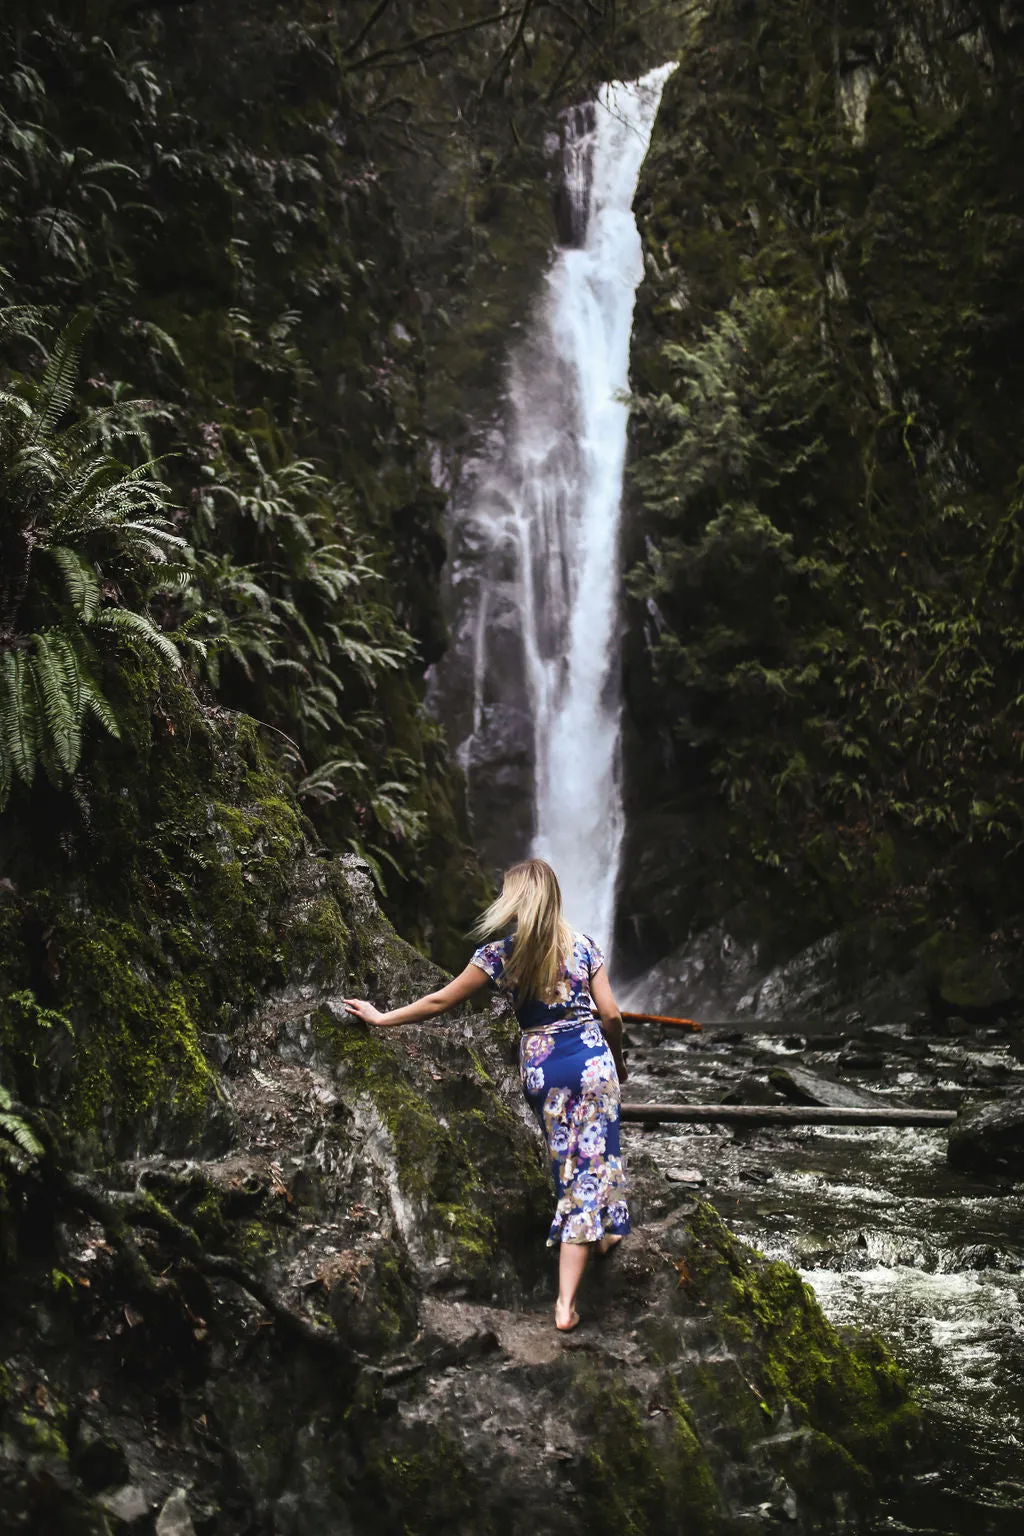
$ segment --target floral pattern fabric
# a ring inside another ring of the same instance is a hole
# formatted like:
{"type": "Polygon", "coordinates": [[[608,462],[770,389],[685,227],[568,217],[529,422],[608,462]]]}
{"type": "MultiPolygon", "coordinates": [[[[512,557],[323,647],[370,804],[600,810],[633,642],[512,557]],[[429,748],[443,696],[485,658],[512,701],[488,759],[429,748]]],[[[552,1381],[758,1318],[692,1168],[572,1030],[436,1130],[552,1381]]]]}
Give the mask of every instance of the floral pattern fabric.
{"type": "MultiPolygon", "coordinates": [[[[547,1011],[550,1021],[528,1029],[521,1038],[519,1059],[522,1088],[545,1136],[557,1197],[555,1212],[547,1244],[596,1242],[606,1234],[626,1235],[630,1231],[626,1179],[620,1148],[620,1088],[613,1057],[596,1018],[590,990],[590,979],[604,961],[600,950],[586,935],[578,935],[561,983],[558,1002],[534,1005],[547,1011]]],[[[511,939],[483,946],[471,959],[501,987],[504,963],[511,948],[511,939]]],[[[520,1019],[535,1017],[529,999],[524,1006],[513,989],[506,986],[520,1019]]]]}
{"type": "Polygon", "coordinates": [[[590,979],[604,963],[604,956],[595,942],[588,935],[576,934],[571,955],[560,976],[555,999],[549,1004],[533,999],[521,998],[514,986],[505,979],[504,972],[514,940],[512,936],[486,944],[473,953],[470,963],[485,971],[499,990],[508,992],[520,1023],[526,1028],[557,1023],[562,1026],[590,1023],[596,1012],[590,992],[590,979]]]}

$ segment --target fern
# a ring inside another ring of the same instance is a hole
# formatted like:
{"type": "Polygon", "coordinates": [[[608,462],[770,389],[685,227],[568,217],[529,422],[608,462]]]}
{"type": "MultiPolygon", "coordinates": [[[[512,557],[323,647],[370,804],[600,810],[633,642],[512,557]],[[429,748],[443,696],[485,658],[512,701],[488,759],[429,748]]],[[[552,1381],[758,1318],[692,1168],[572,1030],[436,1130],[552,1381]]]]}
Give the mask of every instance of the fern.
{"type": "Polygon", "coordinates": [[[28,1123],[15,1111],[12,1096],[0,1082],[0,1168],[7,1167],[19,1173],[26,1171],[32,1164],[40,1160],[44,1153],[44,1148],[28,1123]]]}
{"type": "MultiPolygon", "coordinates": [[[[105,573],[131,578],[133,590],[154,590],[161,581],[188,582],[185,541],[171,529],[167,516],[168,496],[151,459],[134,467],[113,456],[107,445],[119,439],[147,442],[143,422],[158,409],[145,402],[107,408],[67,421],[73,402],[85,316],[80,314],[56,339],[39,381],[16,377],[0,395],[0,481],[7,487],[0,515],[0,536],[6,549],[20,552],[20,568],[0,573],[0,811],[17,781],[30,786],[40,768],[56,785],[66,784],[77,770],[83,749],[85,719],[91,716],[108,734],[119,734],[117,719],[98,681],[104,664],[124,665],[125,646],[144,649],[162,668],[177,669],[181,663],[176,645],[145,612],[122,601],[105,573]]],[[[44,334],[40,317],[9,306],[0,310],[0,340],[24,333],[44,334]]]]}

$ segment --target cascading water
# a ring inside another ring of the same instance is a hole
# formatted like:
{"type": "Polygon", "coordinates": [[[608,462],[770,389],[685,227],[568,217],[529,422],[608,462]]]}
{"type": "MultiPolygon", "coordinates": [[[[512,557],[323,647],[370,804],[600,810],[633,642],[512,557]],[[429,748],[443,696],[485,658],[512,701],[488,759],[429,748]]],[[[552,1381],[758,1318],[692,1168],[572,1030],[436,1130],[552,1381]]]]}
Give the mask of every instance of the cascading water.
{"type": "Polygon", "coordinates": [[[619,521],[626,439],[629,352],[635,291],[643,272],[641,244],[631,206],[665,81],[675,66],[668,64],[631,83],[605,85],[594,102],[565,114],[558,216],[561,239],[535,318],[510,362],[505,426],[471,476],[469,494],[456,506],[452,556],[453,646],[440,709],[460,741],[478,845],[497,864],[532,849],[558,870],[569,920],[610,945],[623,821],[619,766],[621,705],[617,675],[619,620],[619,521]],[[529,817],[515,804],[528,790],[533,805],[529,817]]]}

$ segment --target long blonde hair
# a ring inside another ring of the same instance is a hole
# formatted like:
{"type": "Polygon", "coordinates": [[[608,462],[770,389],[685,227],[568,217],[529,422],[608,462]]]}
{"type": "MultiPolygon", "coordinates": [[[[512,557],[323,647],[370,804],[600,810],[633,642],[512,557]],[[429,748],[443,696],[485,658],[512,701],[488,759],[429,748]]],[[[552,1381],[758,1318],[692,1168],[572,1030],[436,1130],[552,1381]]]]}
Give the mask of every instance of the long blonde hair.
{"type": "Polygon", "coordinates": [[[556,1000],[562,970],[569,960],[574,940],[573,931],[563,918],[561,891],[555,872],[544,859],[530,859],[510,867],[505,874],[501,893],[483,914],[473,930],[474,936],[485,939],[504,931],[514,921],[516,929],[511,953],[503,973],[521,996],[551,1003],[556,1000]]]}

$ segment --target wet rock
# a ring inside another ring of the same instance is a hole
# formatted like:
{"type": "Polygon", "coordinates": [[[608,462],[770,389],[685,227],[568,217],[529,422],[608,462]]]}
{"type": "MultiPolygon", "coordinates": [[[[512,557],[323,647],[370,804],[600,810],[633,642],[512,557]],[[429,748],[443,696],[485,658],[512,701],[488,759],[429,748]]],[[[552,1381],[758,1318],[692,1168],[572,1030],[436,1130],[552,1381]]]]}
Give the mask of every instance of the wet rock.
{"type": "Polygon", "coordinates": [[[930,1047],[924,1040],[905,1038],[894,1042],[893,1049],[896,1054],[915,1060],[926,1060],[930,1054],[930,1047]]]}
{"type": "Polygon", "coordinates": [[[756,948],[743,946],[722,927],[708,929],[661,960],[641,978],[623,991],[623,1005],[628,1008],[635,1004],[651,1012],[679,1016],[728,1019],[754,1010],[740,1006],[740,1001],[756,982],[759,967],[756,948]]]}
{"type": "Polygon", "coordinates": [[[155,1529],[155,1536],[195,1536],[195,1530],[189,1509],[185,1490],[179,1487],[165,1502],[157,1518],[155,1529]]]}
{"type": "Polygon", "coordinates": [[[699,1186],[705,1184],[705,1179],[700,1170],[695,1168],[674,1167],[666,1170],[665,1177],[669,1182],[695,1186],[699,1186]]]}
{"type": "Polygon", "coordinates": [[[124,1449],[112,1435],[102,1433],[87,1422],[80,1425],[71,1456],[72,1469],[87,1490],[93,1492],[126,1485],[130,1477],[130,1469],[124,1449]]]}
{"type": "Polygon", "coordinates": [[[783,1099],[778,1089],[764,1077],[749,1074],[741,1078],[721,1099],[724,1104],[758,1106],[777,1104],[783,1099]]]}
{"type": "Polygon", "coordinates": [[[759,1166],[747,1165],[739,1169],[738,1175],[741,1180],[759,1185],[765,1184],[771,1181],[774,1176],[773,1171],[769,1168],[759,1166]]]}
{"type": "Polygon", "coordinates": [[[1024,1179],[1024,1093],[1017,1093],[1002,1100],[964,1110],[951,1128],[948,1143],[948,1160],[952,1167],[977,1172],[1007,1172],[1024,1179]]]}
{"type": "Polygon", "coordinates": [[[923,1008],[928,999],[925,961],[894,949],[892,935],[883,925],[862,924],[827,935],[775,966],[765,967],[755,946],[744,946],[721,926],[707,929],[662,959],[628,989],[630,1000],[659,1012],[764,1022],[847,1028],[868,1018],[897,1021],[923,1008]]]}
{"type": "Polygon", "coordinates": [[[1014,1000],[1013,991],[998,965],[980,949],[955,945],[949,954],[950,946],[945,938],[939,943],[933,942],[927,951],[934,970],[929,982],[928,999],[932,1013],[938,1020],[956,1016],[971,1023],[986,1022],[1004,1013],[1014,1000]]]}
{"type": "Polygon", "coordinates": [[[966,1018],[956,1013],[936,1019],[933,1023],[933,1032],[937,1035],[952,1038],[962,1038],[972,1033],[972,1025],[966,1018]]]}
{"type": "Polygon", "coordinates": [[[878,1097],[803,1068],[790,1067],[773,1069],[769,1074],[769,1082],[779,1089],[790,1102],[834,1108],[877,1107],[880,1101],[878,1097]]]}
{"type": "Polygon", "coordinates": [[[150,1499],[138,1485],[129,1483],[121,1487],[112,1493],[102,1495],[98,1501],[115,1523],[115,1529],[127,1532],[141,1530],[150,1515],[152,1504],[150,1499]]]}
{"type": "Polygon", "coordinates": [[[877,1052],[855,1050],[841,1052],[837,1063],[846,1070],[869,1071],[879,1071],[885,1068],[886,1057],[877,1052]]]}

